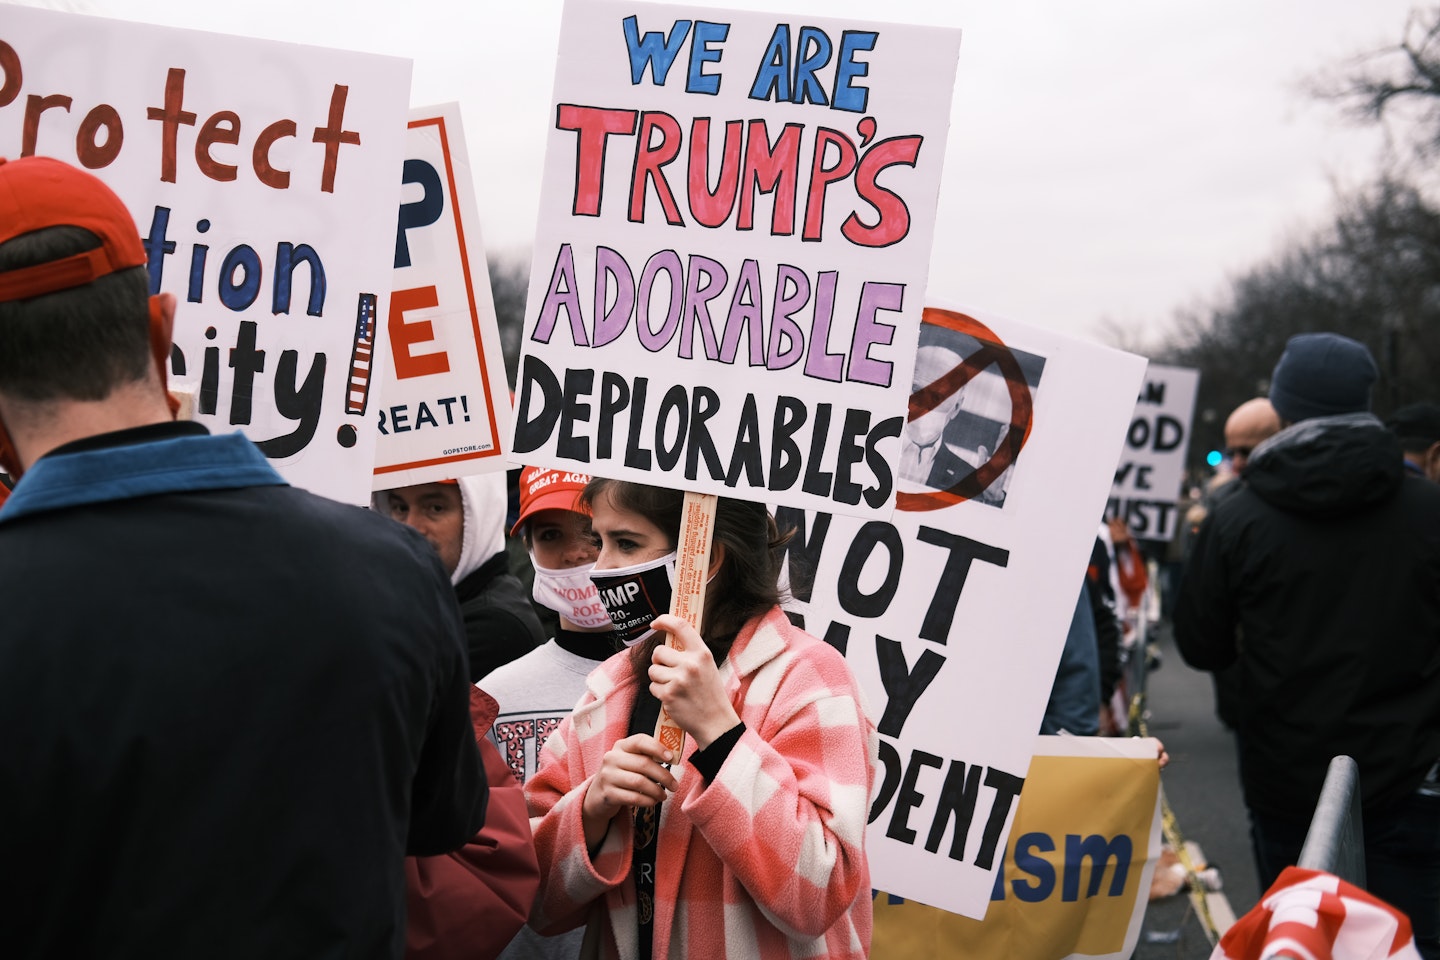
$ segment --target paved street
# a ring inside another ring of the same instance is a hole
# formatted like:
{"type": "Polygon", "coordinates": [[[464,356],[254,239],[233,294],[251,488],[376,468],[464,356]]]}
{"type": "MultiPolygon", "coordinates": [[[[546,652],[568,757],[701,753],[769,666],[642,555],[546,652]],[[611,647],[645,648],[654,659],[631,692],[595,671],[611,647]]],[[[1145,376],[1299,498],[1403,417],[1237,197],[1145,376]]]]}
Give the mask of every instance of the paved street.
{"type": "MultiPolygon", "coordinates": [[[[1184,838],[1199,843],[1208,862],[1220,870],[1225,896],[1237,918],[1255,905],[1259,892],[1249,845],[1246,819],[1239,786],[1232,735],[1216,719],[1210,675],[1187,668],[1170,641],[1168,629],[1160,630],[1162,666],[1148,677],[1149,732],[1163,740],[1172,760],[1162,776],[1163,787],[1184,838]]],[[[1211,946],[1187,896],[1182,894],[1151,903],[1134,960],[1202,960],[1211,954],[1211,946]]]]}

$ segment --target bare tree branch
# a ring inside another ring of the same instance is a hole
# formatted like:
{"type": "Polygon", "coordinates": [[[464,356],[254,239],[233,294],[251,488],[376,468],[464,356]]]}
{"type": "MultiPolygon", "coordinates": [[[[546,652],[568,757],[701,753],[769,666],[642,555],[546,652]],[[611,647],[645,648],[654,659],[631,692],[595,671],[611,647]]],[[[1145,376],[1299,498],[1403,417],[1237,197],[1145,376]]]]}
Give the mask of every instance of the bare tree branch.
{"type": "Polygon", "coordinates": [[[530,250],[517,252],[488,252],[487,265],[507,376],[512,390],[516,382],[529,280],[530,250]]]}
{"type": "Polygon", "coordinates": [[[1409,135],[1413,150],[1423,159],[1440,152],[1440,48],[1440,7],[1412,10],[1409,15],[1400,42],[1361,54],[1346,62],[1338,73],[1329,73],[1312,82],[1311,91],[1315,96],[1337,103],[1345,114],[1362,123],[1380,123],[1390,119],[1412,119],[1415,128],[1409,135]],[[1410,118],[1395,118],[1396,112],[1403,109],[1415,111],[1410,118]]]}

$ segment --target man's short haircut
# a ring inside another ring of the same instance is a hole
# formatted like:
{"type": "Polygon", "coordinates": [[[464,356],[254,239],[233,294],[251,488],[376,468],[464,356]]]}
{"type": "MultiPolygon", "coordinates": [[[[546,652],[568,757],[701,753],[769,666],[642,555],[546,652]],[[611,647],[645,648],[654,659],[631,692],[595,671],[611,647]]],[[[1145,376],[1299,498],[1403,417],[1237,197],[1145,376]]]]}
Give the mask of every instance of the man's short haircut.
{"type": "MultiPolygon", "coordinates": [[[[105,275],[87,284],[18,301],[0,302],[0,392],[21,400],[43,402],[64,399],[84,401],[102,401],[117,387],[144,380],[153,361],[149,341],[148,275],[143,267],[133,267],[105,275]]],[[[50,262],[101,246],[98,236],[86,229],[70,226],[56,226],[33,231],[0,245],[0,272],[50,262]]]]}

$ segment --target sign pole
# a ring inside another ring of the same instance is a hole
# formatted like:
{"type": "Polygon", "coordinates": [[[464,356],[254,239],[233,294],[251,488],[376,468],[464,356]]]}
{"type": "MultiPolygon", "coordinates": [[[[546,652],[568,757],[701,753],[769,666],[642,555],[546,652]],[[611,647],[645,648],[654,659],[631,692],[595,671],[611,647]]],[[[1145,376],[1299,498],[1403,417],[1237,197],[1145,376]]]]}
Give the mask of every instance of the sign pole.
{"type": "MultiPolygon", "coordinates": [[[[718,499],[715,495],[687,491],[684,495],[681,521],[676,549],[676,576],[669,613],[689,621],[699,633],[702,628],[710,550],[713,539],[715,517],[718,499]]],[[[656,739],[679,760],[684,744],[685,732],[671,717],[662,705],[655,733],[656,739]]],[[[667,635],[667,646],[679,647],[673,635],[667,635]]]]}

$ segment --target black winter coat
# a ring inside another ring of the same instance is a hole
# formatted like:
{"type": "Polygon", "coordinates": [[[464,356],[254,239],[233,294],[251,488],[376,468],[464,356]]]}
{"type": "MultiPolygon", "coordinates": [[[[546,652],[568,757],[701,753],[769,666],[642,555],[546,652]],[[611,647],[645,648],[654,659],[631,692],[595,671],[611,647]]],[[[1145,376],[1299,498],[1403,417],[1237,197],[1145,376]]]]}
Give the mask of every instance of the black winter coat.
{"type": "Polygon", "coordinates": [[[467,640],[470,679],[475,684],[496,669],[530,652],[547,640],[528,593],[517,577],[510,573],[508,554],[503,552],[490,557],[478,568],[454,586],[464,621],[467,640]]]}
{"type": "Polygon", "coordinates": [[[1224,499],[1201,526],[1182,582],[1175,613],[1175,636],[1184,660],[1196,668],[1217,671],[1238,660],[1240,691],[1238,727],[1242,784],[1248,806],[1263,813],[1304,823],[1311,817],[1330,757],[1346,753],[1359,763],[1363,806],[1369,816],[1415,789],[1440,754],[1440,486],[1404,473],[1399,445],[1374,416],[1357,414],[1303,421],[1279,433],[1256,450],[1234,495],[1224,499]]]}
{"type": "Polygon", "coordinates": [[[211,437],[197,424],[154,425],[77,442],[43,457],[17,486],[0,523],[0,726],[6,733],[0,758],[0,858],[9,879],[0,907],[4,957],[399,958],[405,935],[404,855],[437,855],[461,846],[482,825],[488,795],[472,726],[459,610],[436,553],[418,534],[379,516],[283,485],[254,447],[238,435],[211,437]],[[23,512],[25,496],[46,505],[23,512]]]}

